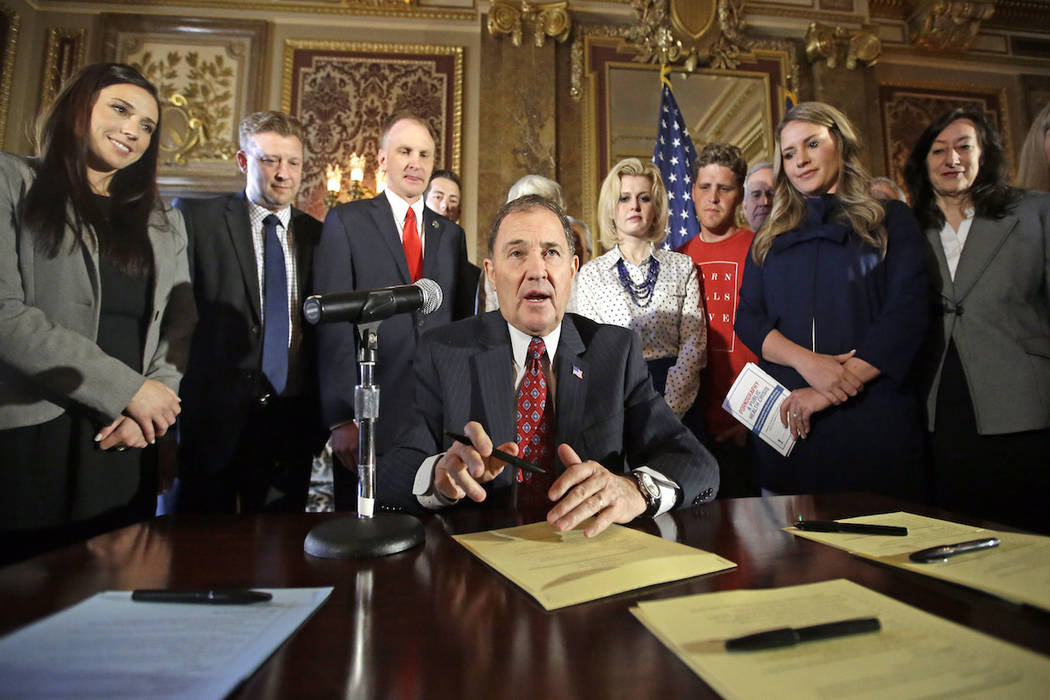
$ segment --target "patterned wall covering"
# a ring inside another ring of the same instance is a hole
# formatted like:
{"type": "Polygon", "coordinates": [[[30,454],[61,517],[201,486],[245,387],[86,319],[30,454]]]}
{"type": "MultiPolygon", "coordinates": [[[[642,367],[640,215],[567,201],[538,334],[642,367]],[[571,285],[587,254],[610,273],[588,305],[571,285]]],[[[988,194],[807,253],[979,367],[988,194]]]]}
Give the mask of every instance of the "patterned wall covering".
{"type": "Polygon", "coordinates": [[[927,126],[942,113],[957,107],[963,107],[982,112],[1001,132],[1006,153],[1013,153],[1005,89],[987,88],[983,89],[966,86],[952,86],[948,84],[919,84],[885,83],[879,85],[879,96],[883,114],[884,157],[887,175],[905,189],[904,167],[913,146],[927,126]]]}
{"type": "Polygon", "coordinates": [[[325,212],[325,167],[331,164],[339,164],[345,173],[349,173],[348,160],[352,153],[364,154],[367,158],[365,188],[373,188],[381,126],[387,115],[400,110],[411,110],[427,120],[438,135],[435,168],[460,169],[461,145],[463,47],[454,46],[372,44],[286,40],[282,109],[299,117],[303,123],[308,154],[298,204],[300,208],[323,220],[325,212]]]}

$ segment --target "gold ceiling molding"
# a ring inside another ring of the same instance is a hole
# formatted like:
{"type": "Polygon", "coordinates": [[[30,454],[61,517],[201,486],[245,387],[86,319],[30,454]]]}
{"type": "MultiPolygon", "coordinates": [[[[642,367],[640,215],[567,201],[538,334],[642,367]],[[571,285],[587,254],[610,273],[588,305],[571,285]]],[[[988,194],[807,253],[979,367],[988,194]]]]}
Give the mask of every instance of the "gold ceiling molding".
{"type": "MultiPolygon", "coordinates": [[[[476,21],[478,16],[475,0],[474,6],[468,9],[421,7],[418,0],[324,0],[303,0],[288,2],[277,2],[261,0],[165,0],[163,6],[168,7],[185,7],[230,10],[250,10],[270,13],[277,12],[293,14],[330,14],[364,16],[395,17],[435,20],[476,21]]],[[[156,6],[151,0],[66,0],[66,4],[114,5],[133,6],[156,6]]],[[[42,9],[51,3],[41,2],[42,9]]]]}
{"type": "Polygon", "coordinates": [[[865,67],[873,66],[877,61],[881,53],[881,43],[873,26],[866,26],[852,30],[839,26],[833,27],[813,22],[809,26],[805,39],[806,55],[811,64],[823,60],[830,69],[838,65],[840,59],[844,54],[846,68],[852,70],[859,64],[865,67]]]}
{"type": "Polygon", "coordinates": [[[638,46],[639,55],[635,60],[642,62],[681,65],[690,73],[700,66],[727,69],[737,68],[743,56],[749,56],[756,48],[788,52],[791,65],[787,78],[791,90],[796,89],[797,69],[794,42],[783,40],[753,38],[746,34],[743,18],[743,0],[631,0],[637,23],[627,34],[627,39],[638,46]]]}
{"type": "Polygon", "coordinates": [[[526,25],[532,30],[535,47],[543,47],[548,37],[563,43],[568,37],[572,28],[572,20],[567,8],[568,4],[567,0],[558,2],[536,3],[523,0],[516,2],[509,0],[493,0],[488,14],[487,29],[491,35],[510,34],[513,46],[522,46],[523,29],[526,25]]]}
{"type": "Polygon", "coordinates": [[[980,30],[982,22],[990,18],[995,11],[995,0],[921,0],[916,3],[908,20],[910,37],[913,44],[922,48],[940,51],[964,51],[969,49],[980,30]]]}

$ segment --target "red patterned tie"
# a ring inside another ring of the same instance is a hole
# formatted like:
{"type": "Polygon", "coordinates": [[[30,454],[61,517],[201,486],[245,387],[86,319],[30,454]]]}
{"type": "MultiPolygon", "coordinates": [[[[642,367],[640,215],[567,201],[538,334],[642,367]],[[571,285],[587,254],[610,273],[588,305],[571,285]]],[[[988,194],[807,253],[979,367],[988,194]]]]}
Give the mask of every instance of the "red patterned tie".
{"type": "Polygon", "coordinates": [[[422,257],[422,245],[418,232],[415,211],[409,206],[403,229],[403,245],[411,279],[414,283],[421,278],[423,262],[422,257]]]}
{"type": "Polygon", "coordinates": [[[540,337],[533,337],[528,348],[526,360],[526,370],[519,389],[517,412],[517,441],[520,456],[547,470],[549,475],[536,475],[518,470],[516,477],[519,483],[517,501],[518,506],[536,506],[549,507],[551,503],[546,494],[552,480],[551,475],[553,460],[553,443],[552,409],[548,401],[547,384],[543,371],[542,359],[546,354],[544,342],[540,337]]]}

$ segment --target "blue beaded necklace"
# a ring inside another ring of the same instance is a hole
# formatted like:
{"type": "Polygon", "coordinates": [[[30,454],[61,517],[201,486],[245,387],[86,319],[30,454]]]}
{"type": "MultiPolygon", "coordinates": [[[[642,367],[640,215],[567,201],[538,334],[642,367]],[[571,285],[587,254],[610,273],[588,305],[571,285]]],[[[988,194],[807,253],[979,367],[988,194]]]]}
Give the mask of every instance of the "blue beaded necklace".
{"type": "Polygon", "coordinates": [[[647,274],[645,280],[639,284],[634,283],[629,274],[622,258],[617,262],[617,267],[621,284],[636,306],[643,308],[649,306],[652,300],[660,265],[655,256],[651,256],[647,274]]]}

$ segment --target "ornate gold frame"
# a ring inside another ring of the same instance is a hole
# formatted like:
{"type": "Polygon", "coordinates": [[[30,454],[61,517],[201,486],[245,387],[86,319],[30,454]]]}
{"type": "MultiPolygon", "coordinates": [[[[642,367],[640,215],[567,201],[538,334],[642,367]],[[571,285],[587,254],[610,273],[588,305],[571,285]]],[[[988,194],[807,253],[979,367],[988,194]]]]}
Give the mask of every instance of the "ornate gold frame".
{"type": "MultiPolygon", "coordinates": [[[[233,113],[229,117],[231,132],[213,136],[211,144],[196,140],[190,149],[179,147],[174,154],[173,164],[158,168],[158,184],[164,194],[189,194],[207,192],[229,192],[243,188],[243,177],[231,156],[236,149],[238,123],[244,116],[262,108],[265,103],[265,66],[269,64],[269,22],[260,20],[217,19],[201,17],[145,16],[126,14],[101,14],[95,54],[111,61],[119,58],[118,40],[122,35],[163,36],[165,40],[178,44],[183,42],[190,48],[202,45],[219,46],[236,39],[237,51],[241,51],[245,41],[250,54],[234,77],[233,113]]],[[[175,104],[181,101],[173,95],[160,95],[165,101],[164,108],[184,112],[191,129],[193,119],[199,116],[201,105],[175,104]]],[[[188,144],[193,140],[191,135],[182,145],[188,144]]]]}
{"type": "Polygon", "coordinates": [[[349,51],[367,53],[398,53],[425,56],[452,56],[454,60],[454,70],[451,146],[451,164],[444,166],[460,173],[462,158],[462,149],[464,46],[451,45],[392,44],[365,42],[350,42],[319,40],[286,39],[283,58],[281,105],[282,112],[291,113],[292,89],[295,54],[298,50],[331,51],[349,51]]]}
{"type": "Polygon", "coordinates": [[[14,72],[14,66],[17,50],[17,43],[20,25],[20,16],[5,5],[0,5],[0,10],[8,20],[9,26],[9,35],[6,42],[6,46],[2,47],[3,53],[3,67],[0,76],[0,149],[4,146],[6,139],[6,131],[8,111],[11,93],[11,88],[14,72]]]}
{"type": "MultiPolygon", "coordinates": [[[[477,0],[472,0],[470,9],[422,9],[416,0],[304,0],[276,3],[253,0],[165,0],[164,5],[170,7],[212,8],[226,10],[252,10],[270,12],[276,11],[294,13],[348,15],[387,17],[401,17],[415,19],[476,21],[478,16],[477,9],[477,0]]],[[[144,0],[102,0],[106,3],[116,5],[142,5],[144,0]]],[[[99,4],[98,0],[67,0],[73,4],[99,4]]]]}
{"type": "MultiPolygon", "coordinates": [[[[1000,121],[999,128],[1004,152],[1010,156],[1008,160],[1012,163],[1015,159],[1011,156],[1015,153],[1013,146],[1013,131],[1011,125],[1010,104],[1006,87],[981,86],[966,84],[925,81],[902,81],[889,80],[878,82],[877,87],[879,93],[879,122],[881,131],[883,164],[888,176],[894,176],[892,164],[889,160],[889,141],[888,126],[885,120],[886,103],[882,99],[882,88],[897,88],[927,91],[930,97],[941,95],[948,97],[954,93],[976,97],[983,95],[994,96],[998,100],[1000,121]]],[[[1017,169],[1015,164],[1010,166],[1012,172],[1017,169]]]]}
{"type": "Polygon", "coordinates": [[[41,89],[41,108],[47,107],[57,93],[57,88],[51,82],[61,70],[59,53],[62,40],[72,40],[74,46],[70,68],[73,73],[84,64],[86,48],[86,28],[77,28],[51,27],[47,29],[44,59],[44,66],[41,89]]]}

